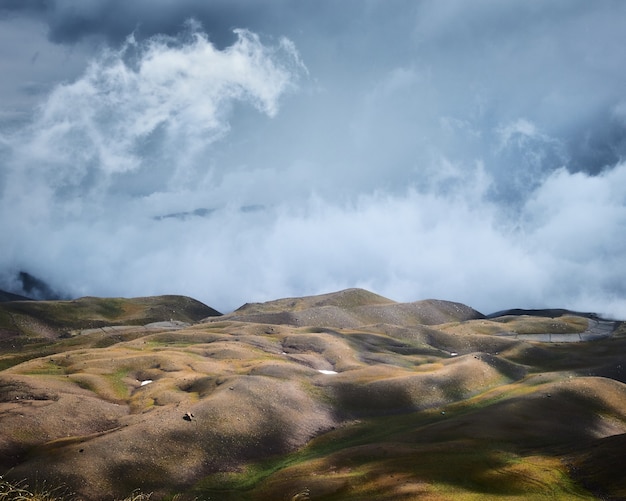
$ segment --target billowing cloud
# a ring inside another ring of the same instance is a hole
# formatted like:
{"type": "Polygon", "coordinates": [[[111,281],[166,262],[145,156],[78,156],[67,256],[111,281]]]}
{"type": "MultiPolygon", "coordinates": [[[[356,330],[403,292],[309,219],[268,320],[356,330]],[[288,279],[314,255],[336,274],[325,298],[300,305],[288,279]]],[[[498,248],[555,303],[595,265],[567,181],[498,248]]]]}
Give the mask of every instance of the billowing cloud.
{"type": "Polygon", "coordinates": [[[401,301],[433,297],[460,301],[487,312],[509,307],[563,306],[625,317],[625,192],[626,117],[623,92],[626,3],[613,1],[501,2],[422,1],[318,2],[195,2],[77,2],[59,1],[12,7],[11,14],[46,27],[52,42],[91,50],[103,43],[81,75],[52,86],[26,126],[8,127],[0,138],[1,229],[10,238],[0,259],[5,287],[16,290],[15,274],[23,269],[71,295],[139,295],[173,292],[192,295],[224,311],[246,302],[360,286],[401,301]]]}
{"type": "Polygon", "coordinates": [[[131,36],[119,51],[106,51],[89,66],[82,78],[70,84],[60,85],[51,93],[29,126],[19,130],[11,137],[8,183],[13,189],[5,192],[5,201],[25,215],[36,206],[41,206],[32,215],[39,219],[52,203],[76,212],[114,196],[144,196],[167,189],[172,185],[183,187],[207,172],[193,172],[208,168],[208,148],[229,130],[228,117],[235,102],[245,102],[271,117],[277,113],[278,99],[291,86],[302,66],[292,45],[284,39],[276,48],[265,48],[254,34],[241,29],[236,43],[223,51],[216,50],[203,34],[193,29],[178,39],[157,36],[139,45],[131,36]],[[37,194],[37,204],[33,202],[26,192],[37,194]]]}

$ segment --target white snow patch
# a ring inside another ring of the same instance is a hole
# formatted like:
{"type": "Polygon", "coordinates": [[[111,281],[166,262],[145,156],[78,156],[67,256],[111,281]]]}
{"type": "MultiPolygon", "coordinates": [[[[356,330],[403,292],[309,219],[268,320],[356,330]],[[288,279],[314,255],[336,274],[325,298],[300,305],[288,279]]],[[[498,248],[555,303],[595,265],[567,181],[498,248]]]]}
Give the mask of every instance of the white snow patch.
{"type": "Polygon", "coordinates": [[[329,375],[332,374],[337,374],[337,372],[332,370],[318,370],[320,373],[329,375]]]}
{"type": "Polygon", "coordinates": [[[140,382],[140,386],[144,386],[153,382],[153,380],[148,380],[150,379],[146,380],[140,382]]]}

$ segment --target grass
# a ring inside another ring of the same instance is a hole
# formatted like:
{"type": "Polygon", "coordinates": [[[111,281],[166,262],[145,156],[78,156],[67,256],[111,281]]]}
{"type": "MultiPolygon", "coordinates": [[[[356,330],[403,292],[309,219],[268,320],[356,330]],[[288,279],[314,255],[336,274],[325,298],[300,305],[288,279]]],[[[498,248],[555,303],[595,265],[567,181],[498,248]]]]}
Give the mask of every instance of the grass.
{"type": "Polygon", "coordinates": [[[443,434],[428,439],[430,426],[452,418],[467,415],[504,399],[535,391],[518,382],[508,386],[508,391],[487,391],[484,395],[446,406],[444,415],[440,408],[408,414],[368,419],[320,436],[303,449],[290,455],[248,465],[239,471],[210,475],[196,485],[193,494],[225,500],[291,499],[300,494],[327,501],[369,499],[381,500],[410,499],[526,499],[596,499],[571,478],[561,458],[548,452],[526,450],[523,441],[510,440],[506,442],[472,439],[453,427],[443,434]]]}
{"type": "MultiPolygon", "coordinates": [[[[261,497],[246,491],[265,477],[263,467],[253,466],[237,474],[222,474],[214,477],[225,488],[216,490],[210,489],[198,489],[203,494],[217,495],[220,500],[271,499],[308,499],[311,493],[315,499],[333,500],[384,499],[428,499],[432,500],[455,499],[465,500],[494,499],[504,497],[508,499],[594,499],[590,495],[571,482],[561,471],[555,459],[532,456],[523,458],[507,453],[491,454],[479,449],[467,454],[434,454],[429,457],[413,457],[411,463],[400,457],[389,461],[376,461],[376,457],[370,457],[372,461],[342,469],[332,468],[318,474],[307,470],[306,463],[297,464],[287,472],[293,482],[266,482],[259,493],[261,497]],[[439,478],[442,469],[454,471],[451,482],[449,474],[445,479],[439,478]],[[420,478],[415,476],[416,466],[425,466],[420,478]],[[485,463],[490,467],[487,471],[481,468],[485,463]],[[244,477],[249,480],[242,483],[244,477]]],[[[24,481],[12,482],[0,478],[0,501],[72,501],[78,498],[65,487],[51,487],[46,484],[31,486],[24,481]]],[[[134,492],[118,501],[148,501],[151,497],[151,493],[134,492]]],[[[171,500],[179,499],[179,495],[174,495],[171,500]]]]}
{"type": "MultiPolygon", "coordinates": [[[[126,458],[113,447],[105,463],[114,465],[114,495],[99,491],[101,484],[94,484],[93,497],[106,496],[132,501],[159,498],[171,489],[170,499],[263,499],[374,500],[511,498],[591,499],[568,474],[567,465],[550,444],[562,445],[570,430],[546,426],[547,436],[538,436],[546,423],[588,414],[601,415],[603,422],[626,423],[621,413],[601,414],[614,408],[604,402],[614,394],[592,382],[588,388],[606,390],[604,401],[581,397],[582,386],[567,393],[543,384],[560,382],[565,377],[588,376],[617,367],[626,342],[624,337],[590,343],[545,345],[477,335],[478,321],[450,324],[446,327],[402,330],[395,327],[333,330],[325,327],[292,328],[221,321],[173,331],[128,327],[112,329],[74,330],[74,337],[55,340],[56,354],[8,371],[8,379],[31,381],[36,389],[48,383],[64,395],[63,380],[95,393],[89,400],[99,404],[98,398],[128,406],[130,414],[120,421],[138,428],[124,428],[122,440],[136,440],[137,449],[123,448],[126,458]],[[296,436],[287,425],[284,433],[277,426],[282,415],[269,403],[283,397],[282,388],[291,379],[314,410],[333,409],[324,425],[296,436]],[[258,421],[259,429],[221,423],[221,410],[232,416],[241,403],[242,415],[258,421]],[[163,425],[163,440],[145,445],[139,434],[145,422],[163,425]],[[184,464],[171,464],[180,443],[191,444],[184,464]],[[341,373],[328,379],[312,371],[324,362],[341,373]],[[290,433],[299,438],[279,455],[275,444],[290,433]],[[305,439],[341,421],[341,427],[303,445],[305,439]],[[151,464],[148,482],[133,466],[151,464]],[[276,413],[276,422],[258,418],[267,408],[276,413]],[[184,411],[195,411],[194,423],[183,422],[184,411]],[[138,382],[151,378],[155,384],[140,390],[138,382]],[[511,413],[516,419],[499,419],[499,412],[511,413]],[[134,492],[124,498],[135,486],[155,493],[134,492]],[[134,415],[156,405],[155,412],[134,415]],[[560,411],[552,403],[569,404],[560,411]],[[145,460],[145,454],[154,454],[154,461],[145,460]],[[460,353],[450,357],[443,349],[460,353]],[[345,388],[346,398],[336,391],[345,388]]],[[[47,478],[72,478],[114,433],[93,440],[76,462],[68,440],[85,439],[68,435],[48,444],[56,459],[67,461],[66,477],[52,471],[47,478]]],[[[0,501],[15,499],[69,501],[78,497],[61,489],[6,482],[0,476],[0,501]]],[[[584,327],[582,320],[531,319],[505,322],[485,321],[499,332],[510,330],[573,332],[584,327]]],[[[129,310],[117,300],[108,300],[96,307],[95,299],[88,299],[90,320],[98,316],[110,325],[143,315],[142,322],[155,311],[129,310]]],[[[0,357],[0,366],[47,355],[48,345],[36,346],[31,336],[26,344],[0,357]]],[[[14,470],[18,478],[45,473],[48,450],[42,448],[31,463],[39,470],[14,470]]],[[[19,402],[30,420],[44,416],[43,405],[19,402]]],[[[27,336],[7,339],[7,349],[27,336]]],[[[370,299],[348,294],[345,302],[370,299]]],[[[590,416],[584,423],[597,424],[590,416]]]]}
{"type": "Polygon", "coordinates": [[[194,322],[206,317],[219,314],[215,310],[192,299],[181,296],[158,296],[145,298],[103,298],[87,297],[69,301],[20,301],[0,303],[0,328],[21,335],[36,336],[44,332],[48,335],[65,336],[72,330],[88,329],[116,325],[143,325],[159,321],[178,320],[186,322],[194,322]]]}
{"type": "Polygon", "coordinates": [[[128,398],[130,394],[130,390],[126,384],[123,380],[127,377],[131,370],[132,369],[126,368],[121,368],[111,374],[105,376],[109,381],[114,392],[117,396],[124,400],[128,398]]]}
{"type": "Polygon", "coordinates": [[[50,355],[57,352],[51,349],[37,353],[33,352],[27,354],[23,354],[10,356],[5,356],[0,359],[0,371],[16,366],[24,362],[37,358],[41,356],[45,356],[50,355]]]}
{"type": "MultiPolygon", "coordinates": [[[[64,487],[50,487],[45,484],[30,486],[25,480],[13,482],[5,480],[0,475],[0,501],[71,501],[77,499],[75,495],[68,489],[64,487]]],[[[146,501],[150,499],[152,493],[143,493],[135,491],[123,499],[123,501],[146,501]]]]}
{"type": "Polygon", "coordinates": [[[46,360],[37,367],[35,367],[24,373],[31,375],[64,375],[65,371],[64,367],[56,363],[52,360],[46,360]]]}
{"type": "Polygon", "coordinates": [[[507,326],[507,329],[520,334],[562,333],[560,334],[575,333],[583,333],[588,327],[588,322],[586,318],[571,316],[565,316],[557,318],[529,317],[510,316],[510,317],[495,318],[493,321],[507,326]]]}
{"type": "MultiPolygon", "coordinates": [[[[409,446],[392,442],[371,442],[372,437],[349,437],[345,440],[323,441],[286,459],[252,465],[238,472],[217,474],[207,478],[196,487],[195,494],[224,500],[293,499],[300,495],[326,501],[367,499],[382,500],[409,499],[484,499],[594,499],[591,495],[571,480],[559,458],[537,455],[525,456],[500,448],[501,444],[448,442],[418,446],[409,446]]],[[[371,430],[378,437],[388,434],[386,429],[371,430]]]]}
{"type": "Polygon", "coordinates": [[[542,499],[591,499],[590,495],[571,482],[557,459],[542,457],[521,457],[505,451],[499,451],[486,447],[464,447],[463,451],[454,450],[454,446],[438,450],[433,448],[422,450],[417,454],[396,457],[391,460],[377,457],[351,468],[352,477],[337,496],[331,494],[321,499],[376,499],[380,500],[405,499],[456,499],[542,499]]]}

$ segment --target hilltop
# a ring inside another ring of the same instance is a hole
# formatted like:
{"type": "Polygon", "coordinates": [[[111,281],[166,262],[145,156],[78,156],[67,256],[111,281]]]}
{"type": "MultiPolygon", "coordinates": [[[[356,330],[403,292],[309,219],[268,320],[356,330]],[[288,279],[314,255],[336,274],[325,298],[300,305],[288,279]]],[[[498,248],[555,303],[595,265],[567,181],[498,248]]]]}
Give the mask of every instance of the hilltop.
{"type": "Polygon", "coordinates": [[[500,498],[595,499],[599,497],[626,498],[626,484],[619,469],[626,433],[626,373],[623,368],[626,331],[622,323],[559,309],[554,316],[518,309],[487,316],[463,304],[439,300],[400,303],[358,288],[327,294],[247,304],[226,316],[193,299],[180,296],[141,298],[85,298],[67,301],[8,301],[0,303],[0,467],[5,479],[63,485],[83,499],[120,499],[137,489],[159,499],[178,495],[178,499],[377,499],[382,500],[500,498]]]}

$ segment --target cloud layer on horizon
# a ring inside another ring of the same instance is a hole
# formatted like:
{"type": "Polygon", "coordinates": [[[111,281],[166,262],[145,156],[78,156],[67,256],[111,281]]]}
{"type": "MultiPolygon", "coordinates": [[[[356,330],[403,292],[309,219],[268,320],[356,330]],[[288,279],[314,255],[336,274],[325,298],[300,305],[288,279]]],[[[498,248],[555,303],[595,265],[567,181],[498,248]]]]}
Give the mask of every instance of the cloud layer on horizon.
{"type": "Polygon", "coordinates": [[[339,9],[324,1],[315,12],[305,1],[252,11],[240,2],[161,2],[150,10],[145,2],[57,2],[14,4],[10,15],[29,16],[47,25],[53,42],[79,45],[92,36],[107,42],[95,51],[83,73],[43,94],[30,120],[0,135],[0,228],[9,237],[0,260],[0,288],[19,289],[14,276],[24,269],[72,295],[139,295],[177,293],[191,295],[225,312],[247,302],[361,286],[400,301],[432,297],[460,301],[486,312],[511,307],[560,306],[626,317],[626,182],[626,102],[623,92],[626,5],[619,2],[510,2],[393,2],[397,11],[384,2],[346,3],[339,9]],[[200,24],[182,25],[192,15],[200,24]]]}

